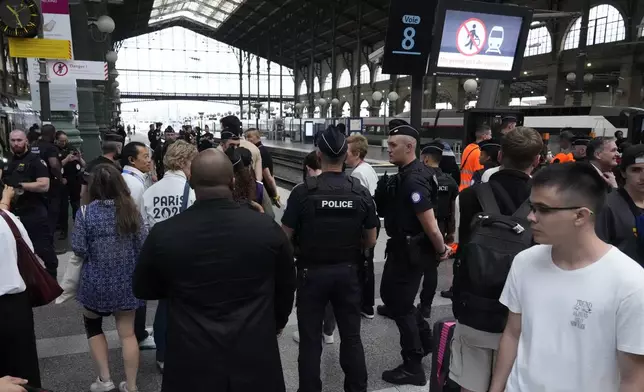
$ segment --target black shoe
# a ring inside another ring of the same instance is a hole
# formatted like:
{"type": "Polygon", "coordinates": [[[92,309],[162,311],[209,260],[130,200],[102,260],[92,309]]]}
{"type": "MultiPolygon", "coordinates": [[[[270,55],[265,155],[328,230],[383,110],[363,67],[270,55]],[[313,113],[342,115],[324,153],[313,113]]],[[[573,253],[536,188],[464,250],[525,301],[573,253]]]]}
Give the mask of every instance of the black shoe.
{"type": "Polygon", "coordinates": [[[418,311],[420,312],[423,318],[428,319],[431,317],[431,306],[427,306],[422,304],[423,303],[419,303],[417,306],[418,311]]]}
{"type": "Polygon", "coordinates": [[[453,298],[453,292],[451,290],[447,290],[445,291],[441,291],[441,293],[440,293],[443,298],[447,298],[449,299],[453,298]]]}
{"type": "Polygon", "coordinates": [[[388,309],[385,305],[378,305],[377,308],[377,313],[383,317],[392,318],[392,317],[388,309]]]}
{"type": "Polygon", "coordinates": [[[421,343],[424,351],[423,355],[426,356],[430,355],[432,353],[434,344],[433,342],[433,338],[431,332],[427,334],[423,334],[421,331],[421,343]]]}
{"type": "Polygon", "coordinates": [[[406,385],[406,384],[419,386],[423,386],[427,384],[427,380],[424,371],[421,370],[417,372],[410,372],[404,364],[399,366],[392,370],[384,371],[382,375],[382,379],[387,382],[392,384],[399,385],[406,385]]]}
{"type": "Polygon", "coordinates": [[[361,311],[361,315],[366,318],[369,319],[373,319],[375,315],[374,312],[374,310],[372,306],[368,306],[366,307],[362,307],[361,311]]]}
{"type": "Polygon", "coordinates": [[[68,236],[68,233],[64,231],[62,232],[60,232],[59,236],[59,240],[66,240],[68,236]]]}

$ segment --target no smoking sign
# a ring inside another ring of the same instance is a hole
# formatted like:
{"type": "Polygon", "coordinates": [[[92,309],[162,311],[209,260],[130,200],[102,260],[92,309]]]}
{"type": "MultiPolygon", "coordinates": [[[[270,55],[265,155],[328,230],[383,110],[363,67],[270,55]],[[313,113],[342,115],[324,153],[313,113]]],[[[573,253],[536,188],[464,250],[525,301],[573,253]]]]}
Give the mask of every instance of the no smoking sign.
{"type": "Polygon", "coordinates": [[[487,36],[487,29],[484,23],[479,18],[470,18],[461,24],[457,30],[456,39],[456,47],[460,53],[466,56],[472,56],[480,53],[486,44],[487,36]]]}
{"type": "Polygon", "coordinates": [[[57,76],[61,77],[66,75],[69,71],[67,64],[66,64],[62,62],[57,62],[53,64],[53,73],[57,76]]]}

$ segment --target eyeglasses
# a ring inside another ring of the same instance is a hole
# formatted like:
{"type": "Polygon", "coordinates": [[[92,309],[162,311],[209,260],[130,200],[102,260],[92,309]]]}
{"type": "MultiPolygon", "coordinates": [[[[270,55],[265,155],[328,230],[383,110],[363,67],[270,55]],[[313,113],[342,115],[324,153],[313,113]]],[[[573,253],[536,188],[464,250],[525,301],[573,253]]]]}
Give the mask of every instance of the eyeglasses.
{"type": "Polygon", "coordinates": [[[533,213],[548,214],[553,213],[559,211],[563,211],[580,209],[585,208],[583,209],[588,209],[591,215],[595,213],[586,207],[580,206],[558,207],[553,207],[542,204],[535,204],[528,202],[530,209],[533,213]]]}

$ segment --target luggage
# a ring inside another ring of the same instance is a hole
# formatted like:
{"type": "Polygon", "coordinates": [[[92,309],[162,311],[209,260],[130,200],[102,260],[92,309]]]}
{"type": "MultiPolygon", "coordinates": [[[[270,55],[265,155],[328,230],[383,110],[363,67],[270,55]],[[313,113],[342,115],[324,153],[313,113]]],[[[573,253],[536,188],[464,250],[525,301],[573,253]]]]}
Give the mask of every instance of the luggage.
{"type": "Polygon", "coordinates": [[[432,364],[429,382],[430,392],[460,392],[460,387],[455,383],[449,379],[449,367],[451,356],[451,343],[456,323],[454,319],[450,318],[446,318],[436,322],[433,327],[433,331],[434,347],[432,355],[432,364]]]}

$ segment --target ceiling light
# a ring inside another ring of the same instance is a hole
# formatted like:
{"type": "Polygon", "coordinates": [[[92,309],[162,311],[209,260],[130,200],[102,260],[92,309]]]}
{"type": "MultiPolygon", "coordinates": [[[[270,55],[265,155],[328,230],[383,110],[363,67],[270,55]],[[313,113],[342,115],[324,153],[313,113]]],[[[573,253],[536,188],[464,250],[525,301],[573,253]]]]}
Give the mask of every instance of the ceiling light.
{"type": "Polygon", "coordinates": [[[591,67],[593,65],[590,63],[591,62],[587,63],[587,67],[591,67]]]}
{"type": "Polygon", "coordinates": [[[526,71],[524,71],[523,74],[526,75],[529,73],[526,71]]]}

